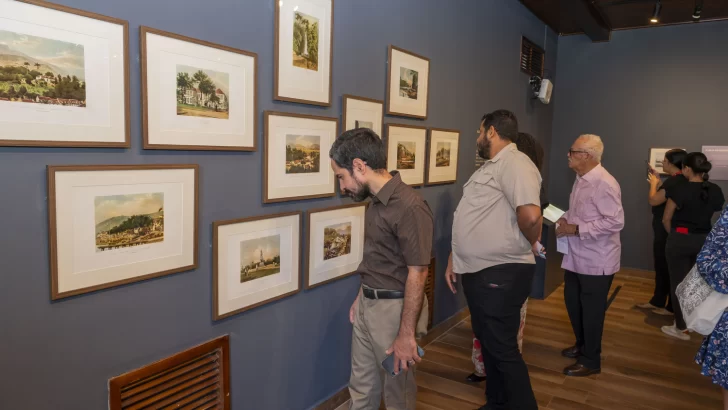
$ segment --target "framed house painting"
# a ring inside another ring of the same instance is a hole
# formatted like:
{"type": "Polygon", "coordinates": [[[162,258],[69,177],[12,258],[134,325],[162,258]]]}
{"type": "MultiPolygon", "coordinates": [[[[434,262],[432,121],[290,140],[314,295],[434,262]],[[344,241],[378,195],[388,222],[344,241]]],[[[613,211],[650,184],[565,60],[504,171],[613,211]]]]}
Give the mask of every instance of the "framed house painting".
{"type": "Polygon", "coordinates": [[[0,120],[0,146],[85,147],[130,147],[129,109],[128,22],[43,1],[29,0],[14,1],[0,0],[0,120]]]}
{"type": "Polygon", "coordinates": [[[257,54],[146,27],[140,27],[141,52],[144,149],[255,151],[257,138],[257,54]]]}
{"type": "Polygon", "coordinates": [[[346,131],[358,128],[367,128],[371,129],[381,137],[382,133],[383,103],[382,101],[349,95],[343,95],[343,116],[342,133],[346,131]]]}
{"type": "Polygon", "coordinates": [[[387,124],[387,169],[391,171],[394,170],[399,171],[402,181],[411,186],[423,186],[425,179],[425,163],[427,136],[427,128],[400,124],[387,124]]]}
{"type": "Polygon", "coordinates": [[[54,300],[197,268],[198,165],[110,165],[106,166],[48,166],[48,187],[51,285],[51,296],[54,300]]]}
{"type": "Polygon", "coordinates": [[[457,178],[459,143],[460,132],[456,130],[450,130],[431,128],[428,148],[428,160],[426,182],[429,185],[446,184],[456,182],[457,178]]]}
{"type": "Polygon", "coordinates": [[[387,109],[386,114],[426,120],[428,109],[430,60],[426,58],[400,48],[389,45],[389,63],[387,109]]]}
{"type": "Polygon", "coordinates": [[[302,199],[330,197],[335,195],[335,176],[329,164],[328,153],[337,136],[338,120],[334,118],[266,111],[264,115],[265,119],[265,144],[263,194],[264,203],[271,203],[302,199]]]}
{"type": "Polygon", "coordinates": [[[667,152],[676,148],[650,148],[648,162],[650,167],[655,170],[661,175],[667,175],[663,168],[663,160],[667,152]]]}
{"type": "Polygon", "coordinates": [[[284,101],[324,106],[330,106],[332,97],[333,12],[334,0],[300,0],[295,2],[287,1],[275,1],[275,56],[274,99],[284,101]]]}
{"type": "Polygon", "coordinates": [[[364,202],[310,211],[308,215],[308,228],[309,234],[307,245],[308,262],[305,272],[305,286],[307,290],[354,274],[362,260],[363,253],[365,226],[365,214],[367,206],[364,202]]]}
{"type": "Polygon", "coordinates": [[[302,217],[301,211],[282,214],[214,222],[213,227],[213,279],[214,320],[219,320],[288,296],[297,293],[300,289],[299,271],[300,263],[300,241],[302,217]]]}

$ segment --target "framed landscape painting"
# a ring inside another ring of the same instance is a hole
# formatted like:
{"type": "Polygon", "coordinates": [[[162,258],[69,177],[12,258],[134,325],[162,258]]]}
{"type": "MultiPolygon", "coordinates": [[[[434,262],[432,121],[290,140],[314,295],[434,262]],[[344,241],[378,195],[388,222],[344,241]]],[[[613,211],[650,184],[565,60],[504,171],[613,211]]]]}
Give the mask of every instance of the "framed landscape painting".
{"type": "Polygon", "coordinates": [[[129,109],[128,22],[42,1],[30,0],[14,1],[0,0],[0,124],[0,146],[87,147],[130,147],[129,109]]]}
{"type": "Polygon", "coordinates": [[[333,13],[334,0],[301,0],[296,2],[282,1],[275,1],[275,59],[274,98],[278,100],[324,106],[330,106],[332,97],[333,13]]]}
{"type": "Polygon", "coordinates": [[[428,110],[430,60],[426,58],[400,48],[389,45],[389,63],[387,109],[386,114],[421,119],[426,119],[428,110]]]}
{"type": "Polygon", "coordinates": [[[427,129],[424,127],[412,126],[400,124],[387,124],[387,169],[391,171],[394,170],[398,171],[401,177],[402,181],[411,186],[423,186],[425,179],[425,161],[427,138],[427,129]]]}
{"type": "Polygon", "coordinates": [[[358,128],[367,128],[371,129],[381,137],[382,133],[383,103],[382,101],[349,95],[343,95],[343,127],[342,132],[358,128]]]}
{"type": "Polygon", "coordinates": [[[337,136],[338,122],[336,118],[322,117],[266,111],[264,115],[265,119],[265,143],[263,195],[264,203],[271,203],[302,199],[321,198],[335,196],[335,178],[329,162],[328,152],[337,136]]]}
{"type": "Polygon", "coordinates": [[[108,166],[48,166],[48,187],[51,281],[51,296],[54,300],[197,268],[198,165],[114,165],[108,166]]]}
{"type": "Polygon", "coordinates": [[[141,49],[144,145],[144,149],[255,151],[257,138],[257,54],[145,27],[140,27],[141,49]]]}
{"type": "Polygon", "coordinates": [[[308,216],[308,225],[309,237],[307,243],[308,262],[305,273],[305,286],[307,290],[351,275],[355,272],[362,260],[364,241],[366,204],[362,203],[353,204],[309,211],[308,216]]]}
{"type": "Polygon", "coordinates": [[[302,217],[300,212],[213,222],[213,279],[214,320],[219,320],[227,317],[297,293],[300,289],[300,241],[302,217]]]}
{"type": "Polygon", "coordinates": [[[428,161],[426,181],[428,185],[446,184],[456,182],[457,178],[459,143],[460,132],[456,130],[449,130],[432,128],[430,131],[430,137],[428,147],[428,161]]]}

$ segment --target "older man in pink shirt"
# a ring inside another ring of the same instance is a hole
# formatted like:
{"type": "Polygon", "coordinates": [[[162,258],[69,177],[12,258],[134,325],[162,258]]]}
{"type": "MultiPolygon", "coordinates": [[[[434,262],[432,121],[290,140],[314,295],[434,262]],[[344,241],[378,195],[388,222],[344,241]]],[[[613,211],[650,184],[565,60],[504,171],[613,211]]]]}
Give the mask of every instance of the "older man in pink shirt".
{"type": "Polygon", "coordinates": [[[568,164],[577,174],[570,198],[569,209],[558,222],[557,233],[558,237],[566,237],[568,242],[568,253],[564,255],[562,266],[565,270],[564,299],[576,340],[575,345],[562,351],[563,356],[578,359],[575,364],[564,369],[564,374],[578,377],[601,373],[601,342],[608,295],[614,275],[620,268],[621,249],[620,232],[624,226],[624,214],[621,199],[621,190],[617,180],[600,165],[604,146],[599,136],[593,135],[582,135],[574,143],[568,153],[568,164]]]}

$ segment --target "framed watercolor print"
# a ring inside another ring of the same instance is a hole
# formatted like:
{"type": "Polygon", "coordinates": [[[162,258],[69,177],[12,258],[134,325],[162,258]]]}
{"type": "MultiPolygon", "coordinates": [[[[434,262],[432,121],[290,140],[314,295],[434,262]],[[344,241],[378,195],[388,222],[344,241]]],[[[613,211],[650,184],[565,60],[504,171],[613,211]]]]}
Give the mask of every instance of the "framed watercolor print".
{"type": "Polygon", "coordinates": [[[256,151],[257,137],[257,54],[145,27],[140,27],[142,77],[144,149],[256,151]]]}
{"type": "Polygon", "coordinates": [[[333,281],[354,274],[362,260],[364,241],[366,204],[361,203],[339,206],[309,211],[307,228],[309,232],[307,247],[308,262],[305,272],[305,286],[307,290],[333,281]]]}
{"type": "Polygon", "coordinates": [[[387,109],[386,114],[426,120],[428,109],[430,59],[426,58],[400,48],[389,45],[389,63],[387,109]]]}
{"type": "Polygon", "coordinates": [[[330,106],[332,97],[333,13],[334,0],[301,0],[295,1],[275,1],[275,58],[274,99],[284,101],[324,106],[330,106]]]}
{"type": "Polygon", "coordinates": [[[213,222],[213,262],[214,282],[213,286],[214,312],[214,321],[260,306],[296,293],[300,290],[299,278],[300,256],[300,241],[302,217],[301,211],[282,214],[213,222]]]}
{"type": "Polygon", "coordinates": [[[425,178],[425,163],[427,136],[427,129],[424,127],[412,126],[400,124],[387,124],[387,169],[391,171],[394,170],[399,171],[402,181],[411,186],[420,186],[424,184],[425,178]]]}
{"type": "Polygon", "coordinates": [[[48,192],[51,277],[51,296],[54,300],[197,268],[198,165],[104,165],[98,166],[48,166],[48,192]]]}
{"type": "Polygon", "coordinates": [[[29,0],[16,1],[0,0],[0,124],[0,146],[87,147],[130,147],[129,107],[128,22],[43,1],[29,0]]]}
{"type": "Polygon", "coordinates": [[[676,148],[650,148],[648,161],[650,166],[654,169],[661,175],[667,175],[663,168],[663,160],[667,152],[676,148]]]}
{"type": "Polygon", "coordinates": [[[450,130],[431,128],[428,148],[428,160],[426,182],[429,185],[444,184],[456,182],[457,178],[459,143],[460,132],[456,130],[450,130]]]}
{"type": "Polygon", "coordinates": [[[335,176],[329,164],[328,153],[337,136],[338,122],[336,118],[322,117],[266,111],[264,115],[265,120],[265,144],[263,194],[264,203],[282,202],[291,200],[329,197],[335,195],[335,176]]]}
{"type": "Polygon", "coordinates": [[[358,128],[367,128],[371,129],[381,137],[382,133],[383,103],[382,101],[349,95],[343,95],[343,117],[342,132],[358,128]]]}

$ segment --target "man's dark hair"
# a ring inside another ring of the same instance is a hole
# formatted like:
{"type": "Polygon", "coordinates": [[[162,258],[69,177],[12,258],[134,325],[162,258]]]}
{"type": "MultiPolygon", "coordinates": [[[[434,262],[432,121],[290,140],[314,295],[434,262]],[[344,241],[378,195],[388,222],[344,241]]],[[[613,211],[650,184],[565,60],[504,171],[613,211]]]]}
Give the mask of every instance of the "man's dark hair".
{"type": "Polygon", "coordinates": [[[685,160],[688,154],[685,150],[681,149],[673,149],[666,152],[665,156],[670,163],[680,169],[682,169],[685,160]]]}
{"type": "Polygon", "coordinates": [[[540,173],[542,169],[544,154],[544,150],[535,138],[531,135],[527,133],[519,133],[516,143],[518,150],[528,156],[536,166],[540,173]]]}
{"type": "Polygon", "coordinates": [[[498,110],[491,113],[485,114],[482,118],[483,125],[486,132],[492,126],[501,138],[514,143],[518,137],[518,122],[515,114],[507,110],[498,110]]]}
{"type": "Polygon", "coordinates": [[[364,128],[359,128],[352,130],[346,131],[337,138],[332,145],[329,155],[339,167],[347,169],[350,173],[353,172],[353,160],[357,158],[363,161],[371,168],[376,171],[382,170],[386,170],[386,152],[382,140],[375,132],[370,129],[364,128]]]}

